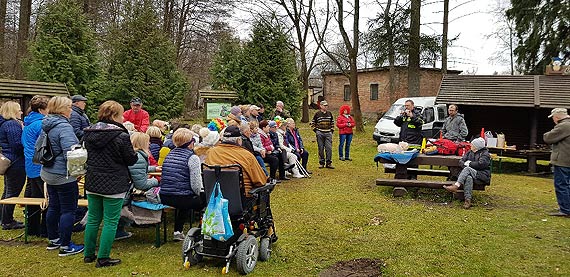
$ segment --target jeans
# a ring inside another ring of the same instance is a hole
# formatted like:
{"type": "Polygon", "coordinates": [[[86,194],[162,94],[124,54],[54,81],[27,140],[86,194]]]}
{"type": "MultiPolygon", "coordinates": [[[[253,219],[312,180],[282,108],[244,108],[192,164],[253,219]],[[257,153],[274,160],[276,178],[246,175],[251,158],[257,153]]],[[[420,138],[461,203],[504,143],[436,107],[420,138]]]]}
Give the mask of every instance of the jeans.
{"type": "Polygon", "coordinates": [[[174,231],[182,232],[185,221],[190,218],[190,212],[193,210],[200,210],[205,206],[200,196],[190,195],[165,195],[161,194],[160,197],[162,204],[170,206],[176,208],[176,213],[174,227],[174,231]]]}
{"type": "MultiPolygon", "coordinates": [[[[43,236],[47,235],[46,218],[46,211],[41,211],[39,206],[31,205],[33,206],[28,206],[28,210],[29,234],[37,236],[43,236]]],[[[44,194],[43,185],[44,183],[40,176],[35,178],[28,178],[27,181],[25,193],[24,197],[37,198],[43,198],[44,194]]]]}
{"type": "Polygon", "coordinates": [[[322,132],[317,130],[316,133],[316,137],[318,148],[319,159],[319,163],[320,165],[331,164],[332,162],[332,132],[322,132]]]}
{"type": "Polygon", "coordinates": [[[110,198],[98,195],[91,194],[87,194],[88,204],[88,211],[87,223],[85,228],[84,241],[85,246],[84,251],[84,257],[94,256],[97,241],[97,237],[101,221],[103,221],[103,226],[101,232],[99,247],[97,257],[100,259],[109,258],[112,246],[115,239],[116,232],[124,199],[122,198],[110,198]]]}
{"type": "Polygon", "coordinates": [[[269,172],[268,174],[267,170],[265,166],[265,163],[262,157],[258,155],[255,155],[256,160],[257,160],[264,172],[266,176],[269,176],[269,172]]]}
{"type": "MultiPolygon", "coordinates": [[[[2,199],[14,197],[18,197],[23,189],[26,179],[26,175],[24,167],[9,167],[6,172],[4,176],[4,191],[2,195],[2,199]]],[[[2,205],[2,224],[8,224],[14,221],[13,215],[14,213],[15,205],[2,205]]]]}
{"type": "Polygon", "coordinates": [[[457,182],[464,186],[464,192],[465,200],[471,200],[472,198],[473,185],[474,181],[476,178],[477,171],[474,169],[470,167],[465,167],[459,174],[457,182]]]}
{"type": "Polygon", "coordinates": [[[343,151],[344,153],[344,157],[347,159],[351,158],[350,157],[350,147],[353,135],[354,134],[340,134],[339,136],[340,140],[339,147],[338,146],[339,157],[342,158],[343,158],[343,151]],[[343,149],[343,145],[344,147],[344,152],[343,149]]]}
{"type": "Polygon", "coordinates": [[[570,167],[554,166],[554,184],[557,201],[559,206],[560,212],[567,214],[570,214],[570,167]]]}
{"type": "Polygon", "coordinates": [[[78,194],[78,185],[76,181],[74,181],[66,184],[56,185],[47,185],[47,187],[49,198],[49,204],[46,216],[46,223],[48,235],[48,239],[53,240],[59,238],[62,246],[70,246],[72,232],[75,216],[75,212],[77,208],[78,194]]]}

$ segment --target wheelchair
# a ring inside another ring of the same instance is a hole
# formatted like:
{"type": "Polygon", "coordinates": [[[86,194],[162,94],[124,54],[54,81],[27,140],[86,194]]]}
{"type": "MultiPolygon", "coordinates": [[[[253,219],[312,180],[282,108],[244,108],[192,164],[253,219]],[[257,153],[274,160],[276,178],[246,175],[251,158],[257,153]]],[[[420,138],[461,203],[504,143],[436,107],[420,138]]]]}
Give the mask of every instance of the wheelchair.
{"type": "Polygon", "coordinates": [[[183,265],[186,269],[202,261],[203,257],[224,259],[226,263],[222,270],[222,274],[228,273],[231,260],[235,257],[237,270],[241,274],[247,274],[252,272],[258,260],[265,261],[271,257],[272,245],[277,239],[275,232],[274,224],[269,203],[269,195],[276,183],[269,183],[264,186],[250,190],[252,197],[246,198],[244,188],[242,168],[237,164],[218,166],[213,166],[202,164],[203,180],[205,192],[208,200],[216,182],[220,183],[223,197],[229,201],[228,209],[234,232],[233,236],[225,241],[218,241],[208,236],[201,234],[201,228],[192,228],[187,233],[182,248],[182,255],[183,265]]]}

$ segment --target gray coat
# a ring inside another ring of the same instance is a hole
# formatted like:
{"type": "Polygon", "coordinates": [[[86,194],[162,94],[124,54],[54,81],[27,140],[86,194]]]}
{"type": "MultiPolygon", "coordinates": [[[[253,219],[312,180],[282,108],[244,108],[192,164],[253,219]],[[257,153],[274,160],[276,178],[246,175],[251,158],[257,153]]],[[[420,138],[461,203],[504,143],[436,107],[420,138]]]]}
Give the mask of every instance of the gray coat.
{"type": "Polygon", "coordinates": [[[442,130],[443,134],[443,138],[448,139],[454,141],[464,141],[468,133],[468,129],[465,122],[463,114],[458,113],[456,116],[452,117],[449,116],[445,119],[442,130]]]}
{"type": "Polygon", "coordinates": [[[548,144],[552,145],[552,149],[550,161],[552,165],[563,167],[570,167],[570,117],[560,120],[552,130],[548,132],[543,135],[543,140],[548,144]]]}

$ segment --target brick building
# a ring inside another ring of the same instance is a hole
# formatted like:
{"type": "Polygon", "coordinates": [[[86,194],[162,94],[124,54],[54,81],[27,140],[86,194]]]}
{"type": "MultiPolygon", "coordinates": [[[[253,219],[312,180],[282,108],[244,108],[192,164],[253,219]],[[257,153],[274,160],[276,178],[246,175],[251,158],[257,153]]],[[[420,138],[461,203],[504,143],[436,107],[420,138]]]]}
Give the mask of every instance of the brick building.
{"type": "MultiPolygon", "coordinates": [[[[389,91],[389,67],[370,68],[358,70],[358,87],[361,109],[363,116],[370,117],[377,117],[379,113],[387,111],[392,103],[399,98],[406,97],[408,93],[407,76],[407,66],[396,66],[395,87],[395,94],[390,98],[389,91]]],[[[323,95],[331,110],[338,110],[340,106],[346,104],[351,106],[351,98],[348,78],[339,72],[326,72],[322,74],[323,82],[323,95]]],[[[421,68],[420,87],[420,96],[436,96],[440,87],[442,76],[441,70],[436,68],[421,68]]],[[[458,74],[462,71],[448,70],[448,74],[458,74]]]]}

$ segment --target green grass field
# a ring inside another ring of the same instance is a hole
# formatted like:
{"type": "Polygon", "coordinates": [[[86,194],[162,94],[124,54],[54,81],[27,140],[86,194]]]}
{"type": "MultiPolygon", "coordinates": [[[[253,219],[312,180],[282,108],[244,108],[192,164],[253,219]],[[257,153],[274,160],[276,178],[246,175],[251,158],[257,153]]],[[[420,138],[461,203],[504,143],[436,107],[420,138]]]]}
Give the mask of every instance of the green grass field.
{"type": "MultiPolygon", "coordinates": [[[[279,238],[270,261],[258,263],[251,276],[314,276],[336,262],[358,258],[382,259],[385,264],[381,272],[386,276],[570,276],[570,219],[549,217],[547,213],[557,208],[552,182],[552,178],[530,177],[523,174],[494,174],[492,184],[487,190],[474,192],[474,208],[466,210],[444,190],[413,190],[404,198],[393,198],[389,187],[376,187],[375,178],[391,178],[373,162],[377,144],[371,139],[371,131],[355,135],[352,147],[352,162],[338,162],[338,137],[336,133],[333,143],[335,169],[317,169],[318,159],[314,134],[303,124],[299,124],[310,155],[309,169],[313,171],[313,178],[287,181],[277,186],[272,195],[272,206],[279,238]]],[[[132,276],[218,276],[224,264],[218,260],[207,259],[201,264],[186,271],[182,267],[180,243],[170,241],[158,249],[153,248],[154,229],[133,229],[134,235],[131,239],[114,243],[112,257],[121,258],[124,262],[117,267],[96,269],[93,264],[83,264],[82,256],[58,257],[56,252],[45,251],[46,241],[34,237],[28,245],[23,244],[23,239],[0,243],[1,263],[0,276],[86,276],[91,275],[132,276]]],[[[21,234],[21,230],[0,231],[0,238],[5,240],[21,234]]],[[[73,234],[73,241],[82,243],[83,234],[73,234]]],[[[233,261],[229,275],[238,275],[233,261]]],[[[16,208],[16,216],[22,219],[22,208],[16,208]]],[[[170,218],[169,235],[170,240],[173,220],[170,218]]]]}

